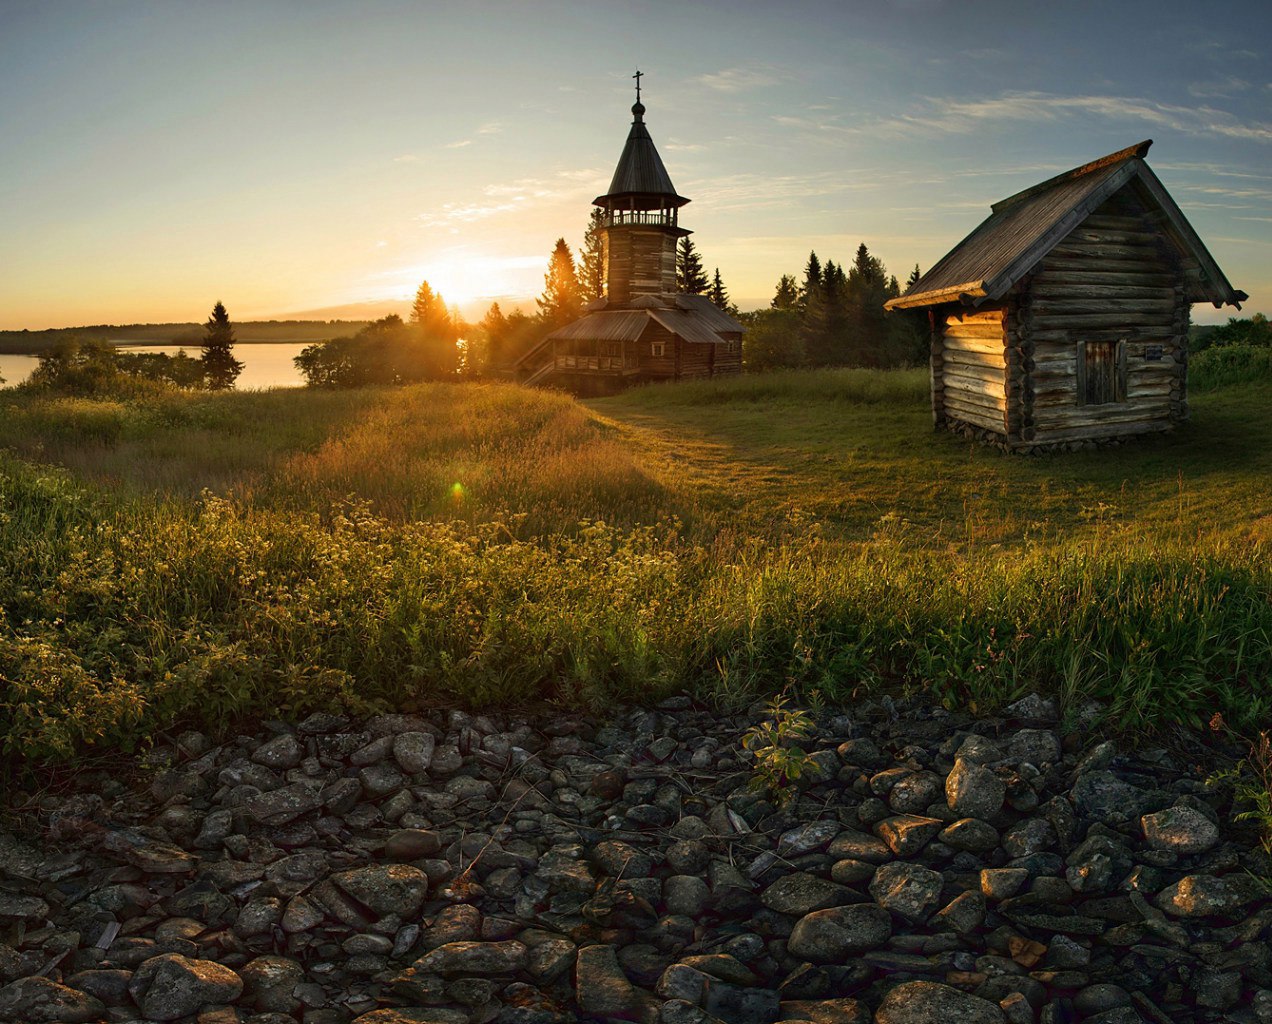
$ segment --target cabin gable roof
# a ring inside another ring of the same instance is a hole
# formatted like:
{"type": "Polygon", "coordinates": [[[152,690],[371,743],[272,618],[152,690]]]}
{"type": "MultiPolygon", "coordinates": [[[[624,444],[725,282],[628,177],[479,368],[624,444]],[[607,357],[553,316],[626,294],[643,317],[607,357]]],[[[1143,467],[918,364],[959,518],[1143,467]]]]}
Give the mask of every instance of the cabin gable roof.
{"type": "Polygon", "coordinates": [[[992,205],[991,215],[927,272],[907,293],[884,304],[888,309],[911,308],[953,303],[977,306],[1003,298],[1045,255],[1113,195],[1130,186],[1156,215],[1162,235],[1184,256],[1196,262],[1197,272],[1188,276],[1188,300],[1237,305],[1248,296],[1233,288],[1164,186],[1144,161],[1151,139],[1061,174],[992,205]]]}

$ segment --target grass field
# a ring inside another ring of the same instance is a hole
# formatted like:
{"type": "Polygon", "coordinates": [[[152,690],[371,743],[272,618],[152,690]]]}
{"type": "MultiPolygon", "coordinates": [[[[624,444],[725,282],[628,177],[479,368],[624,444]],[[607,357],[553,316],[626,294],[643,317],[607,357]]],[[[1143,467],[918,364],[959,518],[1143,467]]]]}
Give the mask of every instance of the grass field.
{"type": "Polygon", "coordinates": [[[1253,724],[1271,710],[1272,382],[1240,384],[1194,397],[1192,422],[1171,436],[1099,452],[1012,458],[931,429],[922,372],[811,371],[635,390],[593,403],[501,385],[425,385],[407,389],[174,396],[133,404],[8,394],[0,404],[0,677],[7,681],[0,738],[9,754],[65,756],[86,746],[127,746],[175,720],[222,728],[241,715],[297,714],[318,706],[383,707],[433,701],[602,703],[685,688],[730,701],[791,686],[837,699],[883,687],[927,687],[950,702],[989,706],[1033,688],[1109,701],[1118,724],[1136,728],[1224,713],[1231,722],[1253,724]]]}

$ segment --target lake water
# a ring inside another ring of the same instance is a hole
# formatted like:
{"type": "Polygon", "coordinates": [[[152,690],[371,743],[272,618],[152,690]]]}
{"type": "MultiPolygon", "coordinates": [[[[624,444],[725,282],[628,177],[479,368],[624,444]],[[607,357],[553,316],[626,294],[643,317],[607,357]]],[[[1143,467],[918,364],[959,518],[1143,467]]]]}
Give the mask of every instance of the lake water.
{"type": "MultiPolygon", "coordinates": [[[[233,348],[234,356],[245,365],[234,386],[239,390],[302,386],[305,382],[292,361],[309,343],[269,343],[238,344],[233,348]]],[[[6,387],[21,383],[32,373],[38,364],[38,356],[0,354],[0,375],[6,387]]],[[[120,345],[119,350],[123,352],[144,352],[174,354],[183,350],[182,346],[120,345]]],[[[198,358],[200,351],[197,345],[183,348],[192,358],[198,358]]]]}

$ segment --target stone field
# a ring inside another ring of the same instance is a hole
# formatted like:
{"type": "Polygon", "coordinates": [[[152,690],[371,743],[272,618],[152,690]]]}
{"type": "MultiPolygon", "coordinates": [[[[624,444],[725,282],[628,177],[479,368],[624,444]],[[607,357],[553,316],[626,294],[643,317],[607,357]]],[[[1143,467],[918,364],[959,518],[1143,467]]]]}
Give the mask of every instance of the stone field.
{"type": "Polygon", "coordinates": [[[873,702],[824,714],[808,742],[807,784],[784,806],[749,785],[755,773],[739,738],[763,713],[726,716],[675,698],[654,709],[620,710],[608,721],[435,712],[354,721],[319,715],[219,744],[192,732],[159,744],[128,773],[89,771],[40,793],[17,793],[0,839],[0,1022],[196,1021],[200,1024],[554,1024],[571,1020],[751,1024],[782,1020],[835,1024],[1272,1022],[1272,908],[1255,831],[1232,825],[1231,793],[1211,785],[1189,749],[1124,748],[1080,726],[1061,731],[1053,703],[1030,696],[991,720],[949,713],[922,702],[873,702]]]}

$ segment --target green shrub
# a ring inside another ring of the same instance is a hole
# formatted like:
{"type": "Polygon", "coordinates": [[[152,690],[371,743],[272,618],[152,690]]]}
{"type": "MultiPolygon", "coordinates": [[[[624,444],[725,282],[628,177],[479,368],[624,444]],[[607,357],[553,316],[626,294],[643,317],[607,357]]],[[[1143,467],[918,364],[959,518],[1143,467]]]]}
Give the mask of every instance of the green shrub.
{"type": "Polygon", "coordinates": [[[1209,347],[1190,358],[1188,375],[1190,387],[1202,392],[1255,380],[1272,378],[1272,347],[1234,344],[1220,347],[1209,347]]]}

